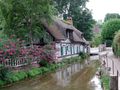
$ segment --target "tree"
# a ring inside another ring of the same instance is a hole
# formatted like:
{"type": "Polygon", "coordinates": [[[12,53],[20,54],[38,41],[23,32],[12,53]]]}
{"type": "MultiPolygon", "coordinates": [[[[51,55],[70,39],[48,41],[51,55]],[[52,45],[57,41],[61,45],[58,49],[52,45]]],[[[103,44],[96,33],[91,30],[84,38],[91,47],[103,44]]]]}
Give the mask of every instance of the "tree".
{"type": "Polygon", "coordinates": [[[97,34],[99,35],[95,35],[92,40],[92,43],[91,41],[93,48],[94,46],[97,47],[101,44],[101,35],[97,34]]]}
{"type": "Polygon", "coordinates": [[[120,28],[120,19],[114,19],[110,20],[104,23],[103,26],[101,34],[102,36],[102,41],[103,43],[107,42],[110,43],[111,46],[112,42],[112,41],[115,35],[115,31],[116,33],[120,28]]]}
{"type": "Polygon", "coordinates": [[[83,32],[85,39],[90,40],[92,39],[93,33],[92,29],[94,22],[94,20],[92,18],[91,12],[87,9],[81,12],[79,10],[77,11],[76,9],[76,15],[74,12],[73,20],[74,26],[78,29],[83,32]]]}
{"type": "Polygon", "coordinates": [[[105,22],[111,19],[115,19],[120,18],[120,15],[117,13],[107,13],[104,20],[105,22]]]}
{"type": "Polygon", "coordinates": [[[51,4],[52,3],[51,0],[2,0],[0,1],[0,5],[2,13],[2,14],[5,20],[5,25],[4,32],[9,36],[13,35],[13,34],[18,38],[27,40],[32,42],[33,41],[33,37],[37,36],[38,37],[42,36],[41,32],[42,33],[44,31],[42,26],[41,19],[45,19],[44,18],[49,21],[51,20],[51,17],[53,13],[52,8],[53,8],[51,4]]]}
{"type": "Polygon", "coordinates": [[[73,9],[75,10],[76,9],[72,7],[76,7],[76,8],[80,6],[81,9],[85,7],[85,5],[88,0],[54,0],[55,4],[55,6],[57,9],[59,14],[66,14],[69,10],[69,12],[72,11],[71,12],[74,10],[70,11],[72,10],[70,9],[73,9]]]}
{"type": "Polygon", "coordinates": [[[91,40],[92,36],[92,30],[91,30],[94,23],[94,19],[93,21],[92,16],[90,10],[86,8],[86,2],[89,0],[54,0],[56,5],[55,7],[58,9],[59,14],[63,14],[63,17],[68,17],[66,16],[70,17],[69,16],[73,18],[73,23],[76,28],[83,32],[84,36],[87,40],[91,40]]]}

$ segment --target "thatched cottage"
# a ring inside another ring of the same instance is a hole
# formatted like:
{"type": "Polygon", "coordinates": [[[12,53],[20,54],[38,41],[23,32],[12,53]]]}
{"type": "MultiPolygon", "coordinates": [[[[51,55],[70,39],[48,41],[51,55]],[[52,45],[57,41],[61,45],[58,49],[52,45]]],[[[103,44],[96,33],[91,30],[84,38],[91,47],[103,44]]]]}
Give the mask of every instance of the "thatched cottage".
{"type": "Polygon", "coordinates": [[[85,52],[85,53],[89,52],[89,43],[84,39],[83,34],[82,32],[81,32],[73,26],[72,21],[71,17],[70,19],[69,17],[67,21],[64,21],[57,18],[55,18],[51,24],[50,24],[46,22],[43,23],[44,26],[46,30],[46,33],[44,37],[41,41],[41,43],[43,43],[44,44],[49,42],[50,41],[56,42],[55,43],[55,45],[58,50],[56,53],[56,55],[57,59],[61,59],[65,57],[65,58],[68,57],[75,56],[79,54],[81,52],[85,52]]]}

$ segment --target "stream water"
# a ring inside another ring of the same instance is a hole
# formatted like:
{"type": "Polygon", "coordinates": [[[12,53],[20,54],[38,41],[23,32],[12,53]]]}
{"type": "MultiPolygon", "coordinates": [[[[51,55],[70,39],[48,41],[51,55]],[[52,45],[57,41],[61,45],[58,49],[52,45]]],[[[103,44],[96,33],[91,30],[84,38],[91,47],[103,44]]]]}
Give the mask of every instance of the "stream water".
{"type": "Polygon", "coordinates": [[[29,80],[19,82],[14,84],[14,85],[4,88],[0,89],[1,90],[102,90],[101,87],[99,78],[95,75],[96,70],[94,66],[95,66],[94,63],[95,64],[93,60],[92,63],[93,64],[86,65],[85,66],[80,64],[76,64],[70,65],[70,66],[66,68],[60,69],[54,73],[50,73],[42,76],[39,76],[29,80]]]}

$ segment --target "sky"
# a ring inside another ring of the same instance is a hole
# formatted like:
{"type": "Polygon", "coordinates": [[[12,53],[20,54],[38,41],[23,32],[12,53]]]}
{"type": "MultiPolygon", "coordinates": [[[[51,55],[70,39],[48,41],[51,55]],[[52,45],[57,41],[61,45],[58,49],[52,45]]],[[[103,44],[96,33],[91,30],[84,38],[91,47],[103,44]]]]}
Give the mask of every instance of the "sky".
{"type": "Polygon", "coordinates": [[[87,6],[91,11],[92,9],[92,14],[94,19],[98,21],[99,20],[104,20],[105,15],[108,13],[119,13],[120,15],[120,0],[89,0],[88,4],[87,2],[87,6]]]}

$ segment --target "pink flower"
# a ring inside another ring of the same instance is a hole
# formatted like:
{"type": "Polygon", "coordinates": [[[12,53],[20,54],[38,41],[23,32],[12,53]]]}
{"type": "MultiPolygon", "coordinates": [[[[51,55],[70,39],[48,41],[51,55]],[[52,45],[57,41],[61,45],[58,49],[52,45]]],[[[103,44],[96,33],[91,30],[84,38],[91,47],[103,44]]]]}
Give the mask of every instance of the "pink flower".
{"type": "Polygon", "coordinates": [[[4,48],[9,48],[9,46],[8,45],[4,45],[4,48]]]}
{"type": "Polygon", "coordinates": [[[4,51],[0,50],[0,54],[3,54],[4,51]]]}
{"type": "Polygon", "coordinates": [[[16,48],[16,44],[12,42],[10,42],[10,45],[14,48],[16,48]]]}

